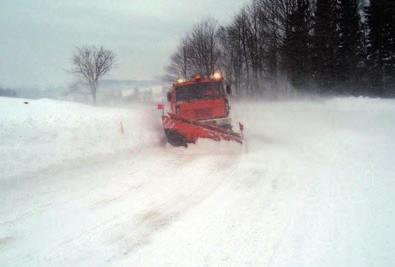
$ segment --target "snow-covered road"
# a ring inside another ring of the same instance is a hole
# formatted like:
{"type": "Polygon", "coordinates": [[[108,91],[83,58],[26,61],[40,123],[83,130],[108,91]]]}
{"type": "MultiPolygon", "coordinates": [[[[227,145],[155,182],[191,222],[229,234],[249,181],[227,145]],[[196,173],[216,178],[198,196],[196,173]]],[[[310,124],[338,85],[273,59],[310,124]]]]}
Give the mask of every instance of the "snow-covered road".
{"type": "Polygon", "coordinates": [[[232,106],[235,120],[242,120],[247,128],[248,151],[237,144],[203,141],[186,149],[161,145],[158,114],[152,107],[136,105],[126,109],[98,108],[64,102],[45,100],[32,101],[26,105],[19,99],[0,98],[0,266],[391,266],[395,259],[395,142],[395,101],[355,98],[269,102],[239,103],[232,106]]]}

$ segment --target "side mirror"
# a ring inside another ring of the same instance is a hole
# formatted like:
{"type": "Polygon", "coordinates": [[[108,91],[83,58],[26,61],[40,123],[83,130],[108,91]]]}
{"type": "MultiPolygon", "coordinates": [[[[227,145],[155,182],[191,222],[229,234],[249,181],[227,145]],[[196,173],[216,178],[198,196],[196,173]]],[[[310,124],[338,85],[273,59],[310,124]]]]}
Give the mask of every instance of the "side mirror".
{"type": "Polygon", "coordinates": [[[171,99],[171,92],[168,92],[167,95],[167,101],[169,101],[170,103],[171,99]]]}
{"type": "Polygon", "coordinates": [[[231,93],[231,86],[230,85],[226,85],[226,92],[229,96],[231,93]]]}

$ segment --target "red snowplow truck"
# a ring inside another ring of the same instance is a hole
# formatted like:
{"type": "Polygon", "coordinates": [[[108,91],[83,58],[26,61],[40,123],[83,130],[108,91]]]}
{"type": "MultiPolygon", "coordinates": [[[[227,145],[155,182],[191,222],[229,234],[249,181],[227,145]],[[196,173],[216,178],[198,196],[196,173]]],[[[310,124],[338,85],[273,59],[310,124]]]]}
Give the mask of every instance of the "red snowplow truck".
{"type": "Polygon", "coordinates": [[[199,74],[192,80],[187,81],[179,80],[175,83],[167,94],[167,98],[170,110],[166,115],[163,104],[158,104],[158,109],[162,110],[162,122],[167,141],[174,146],[183,146],[187,147],[187,143],[195,143],[198,138],[206,138],[218,141],[222,140],[233,141],[243,144],[243,125],[239,122],[240,134],[232,130],[231,120],[229,116],[230,111],[230,107],[227,94],[230,94],[230,86],[224,87],[224,80],[219,74],[215,74],[211,77],[202,79],[199,74]]]}

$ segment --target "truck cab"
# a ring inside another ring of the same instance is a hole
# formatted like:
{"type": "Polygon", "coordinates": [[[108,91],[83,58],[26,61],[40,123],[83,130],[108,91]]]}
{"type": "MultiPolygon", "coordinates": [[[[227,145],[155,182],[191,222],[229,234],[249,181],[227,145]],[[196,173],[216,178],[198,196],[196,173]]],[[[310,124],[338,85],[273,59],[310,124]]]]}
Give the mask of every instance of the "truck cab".
{"type": "Polygon", "coordinates": [[[230,93],[230,88],[224,88],[224,79],[219,75],[213,75],[212,77],[203,79],[198,74],[193,80],[187,81],[180,80],[173,84],[172,88],[166,97],[170,103],[171,112],[183,118],[201,122],[207,124],[211,124],[230,129],[231,127],[231,121],[229,117],[230,108],[227,93],[230,93]]]}

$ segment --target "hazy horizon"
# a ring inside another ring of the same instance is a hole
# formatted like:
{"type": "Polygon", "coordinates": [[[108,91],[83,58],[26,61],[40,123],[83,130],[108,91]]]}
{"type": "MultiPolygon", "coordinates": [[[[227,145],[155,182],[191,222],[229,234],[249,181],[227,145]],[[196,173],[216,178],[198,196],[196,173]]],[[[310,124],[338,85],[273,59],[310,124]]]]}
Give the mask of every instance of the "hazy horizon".
{"type": "Polygon", "coordinates": [[[130,80],[145,80],[154,79],[163,74],[163,69],[169,61],[170,56],[177,46],[181,38],[192,28],[194,24],[205,18],[212,17],[217,19],[219,23],[228,23],[243,5],[250,1],[245,0],[193,1],[159,0],[146,2],[121,0],[116,2],[107,0],[89,1],[72,0],[65,2],[57,2],[46,0],[17,0],[2,3],[0,11],[0,30],[2,34],[0,41],[0,49],[2,56],[0,63],[0,86],[9,87],[38,87],[63,86],[71,82],[71,75],[65,70],[70,69],[70,58],[75,47],[83,45],[101,45],[114,51],[117,56],[117,65],[105,79],[130,80]]]}

